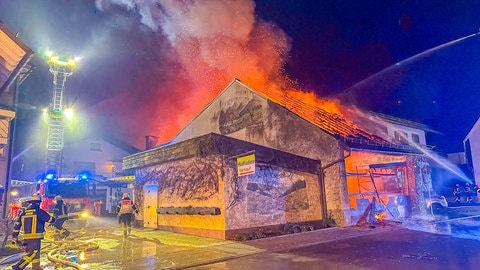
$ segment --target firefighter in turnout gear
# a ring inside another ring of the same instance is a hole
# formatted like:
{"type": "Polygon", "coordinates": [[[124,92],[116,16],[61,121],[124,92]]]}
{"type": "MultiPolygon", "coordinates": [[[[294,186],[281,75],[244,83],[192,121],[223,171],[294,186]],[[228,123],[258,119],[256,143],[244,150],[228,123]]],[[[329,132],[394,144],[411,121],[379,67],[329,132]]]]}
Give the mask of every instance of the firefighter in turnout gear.
{"type": "Polygon", "coordinates": [[[461,193],[460,186],[459,184],[456,184],[453,190],[453,194],[455,197],[455,202],[460,202],[461,197],[461,193]]]}
{"type": "Polygon", "coordinates": [[[469,183],[465,183],[465,187],[464,189],[466,198],[465,199],[467,203],[471,203],[472,201],[472,195],[471,188],[469,183]]]}
{"type": "Polygon", "coordinates": [[[58,195],[53,199],[56,203],[53,209],[53,214],[55,218],[55,223],[54,221],[53,225],[57,231],[55,232],[63,238],[67,238],[70,234],[69,231],[63,227],[64,222],[69,219],[68,218],[68,210],[67,206],[64,202],[62,196],[58,195]]]}
{"type": "Polygon", "coordinates": [[[131,229],[132,223],[134,220],[134,216],[133,212],[138,213],[138,211],[132,200],[129,198],[129,194],[128,193],[124,193],[121,200],[120,201],[117,206],[116,213],[119,218],[119,224],[121,224],[121,228],[123,236],[124,237],[131,234],[131,229]]]}
{"type": "Polygon", "coordinates": [[[15,270],[24,269],[32,262],[32,270],[41,270],[40,263],[40,257],[41,241],[44,236],[46,222],[51,223],[55,221],[55,218],[40,208],[40,199],[37,195],[33,195],[31,199],[28,201],[29,205],[24,211],[21,211],[14,225],[12,236],[17,244],[20,244],[19,236],[23,236],[23,242],[22,244],[25,248],[27,254],[16,264],[11,268],[15,270]]]}

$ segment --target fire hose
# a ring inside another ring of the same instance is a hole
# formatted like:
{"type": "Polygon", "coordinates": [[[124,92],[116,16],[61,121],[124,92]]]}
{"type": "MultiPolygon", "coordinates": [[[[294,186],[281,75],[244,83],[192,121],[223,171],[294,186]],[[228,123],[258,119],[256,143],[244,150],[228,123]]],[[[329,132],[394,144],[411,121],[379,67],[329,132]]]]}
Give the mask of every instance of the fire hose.
{"type": "MultiPolygon", "coordinates": [[[[79,243],[76,241],[54,241],[54,243],[59,244],[76,244],[72,246],[62,247],[58,247],[53,249],[47,254],[47,258],[51,261],[55,263],[64,265],[72,267],[79,270],[85,269],[78,263],[75,261],[71,261],[67,255],[65,260],[60,258],[64,256],[61,251],[64,249],[73,250],[73,249],[80,250],[86,252],[92,251],[98,249],[99,247],[96,243],[79,243]]],[[[76,259],[76,254],[75,257],[76,259]]]]}
{"type": "Polygon", "coordinates": [[[90,242],[84,242],[78,238],[78,240],[60,240],[48,241],[48,242],[56,245],[56,247],[49,251],[47,255],[48,260],[54,263],[72,267],[79,270],[85,269],[77,262],[77,258],[78,252],[72,251],[75,250],[82,252],[88,252],[93,251],[98,249],[99,247],[96,243],[90,242]]]}

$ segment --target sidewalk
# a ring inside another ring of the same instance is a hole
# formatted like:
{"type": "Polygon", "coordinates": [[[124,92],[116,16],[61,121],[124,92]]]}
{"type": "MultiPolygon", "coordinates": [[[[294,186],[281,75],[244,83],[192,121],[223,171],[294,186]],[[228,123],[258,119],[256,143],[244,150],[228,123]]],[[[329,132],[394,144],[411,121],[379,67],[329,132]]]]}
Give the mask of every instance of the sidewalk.
{"type": "Polygon", "coordinates": [[[400,226],[395,226],[387,225],[374,228],[348,227],[343,228],[337,227],[317,230],[313,231],[266,238],[241,242],[216,240],[208,238],[179,234],[161,231],[138,231],[137,235],[143,237],[151,237],[157,239],[166,245],[183,245],[191,248],[180,251],[167,252],[161,255],[166,260],[172,262],[171,266],[164,269],[184,269],[197,267],[261,253],[274,252],[282,252],[297,248],[305,247],[327,242],[369,235],[389,231],[395,231],[403,228],[400,226]]]}

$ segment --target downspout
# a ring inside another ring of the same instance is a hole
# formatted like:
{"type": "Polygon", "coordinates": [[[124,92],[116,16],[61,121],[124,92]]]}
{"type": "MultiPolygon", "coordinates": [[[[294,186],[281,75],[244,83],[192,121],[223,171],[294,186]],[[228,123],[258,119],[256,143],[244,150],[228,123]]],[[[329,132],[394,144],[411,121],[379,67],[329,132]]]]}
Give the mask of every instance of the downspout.
{"type": "Polygon", "coordinates": [[[343,156],[343,157],[336,160],[326,165],[319,168],[318,176],[320,181],[319,180],[321,194],[322,194],[321,198],[321,202],[323,206],[322,209],[322,218],[325,222],[326,221],[328,217],[327,205],[326,194],[325,182],[324,180],[325,170],[334,165],[345,160],[346,158],[350,157],[352,152],[350,147],[346,146],[347,150],[348,150],[348,154],[343,156]]]}

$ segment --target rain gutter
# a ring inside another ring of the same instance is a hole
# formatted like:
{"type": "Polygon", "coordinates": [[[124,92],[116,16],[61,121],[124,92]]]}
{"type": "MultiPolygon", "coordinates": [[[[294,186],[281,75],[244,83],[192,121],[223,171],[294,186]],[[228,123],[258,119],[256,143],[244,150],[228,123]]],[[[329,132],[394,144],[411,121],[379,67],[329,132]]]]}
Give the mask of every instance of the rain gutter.
{"type": "Polygon", "coordinates": [[[320,181],[319,180],[321,194],[322,194],[321,198],[321,202],[323,206],[322,209],[322,218],[325,222],[328,217],[327,205],[326,194],[325,182],[324,180],[325,170],[334,165],[345,160],[347,158],[351,156],[352,151],[350,147],[346,146],[347,150],[348,150],[348,154],[343,156],[343,157],[336,160],[326,165],[319,168],[318,176],[320,181]]]}

